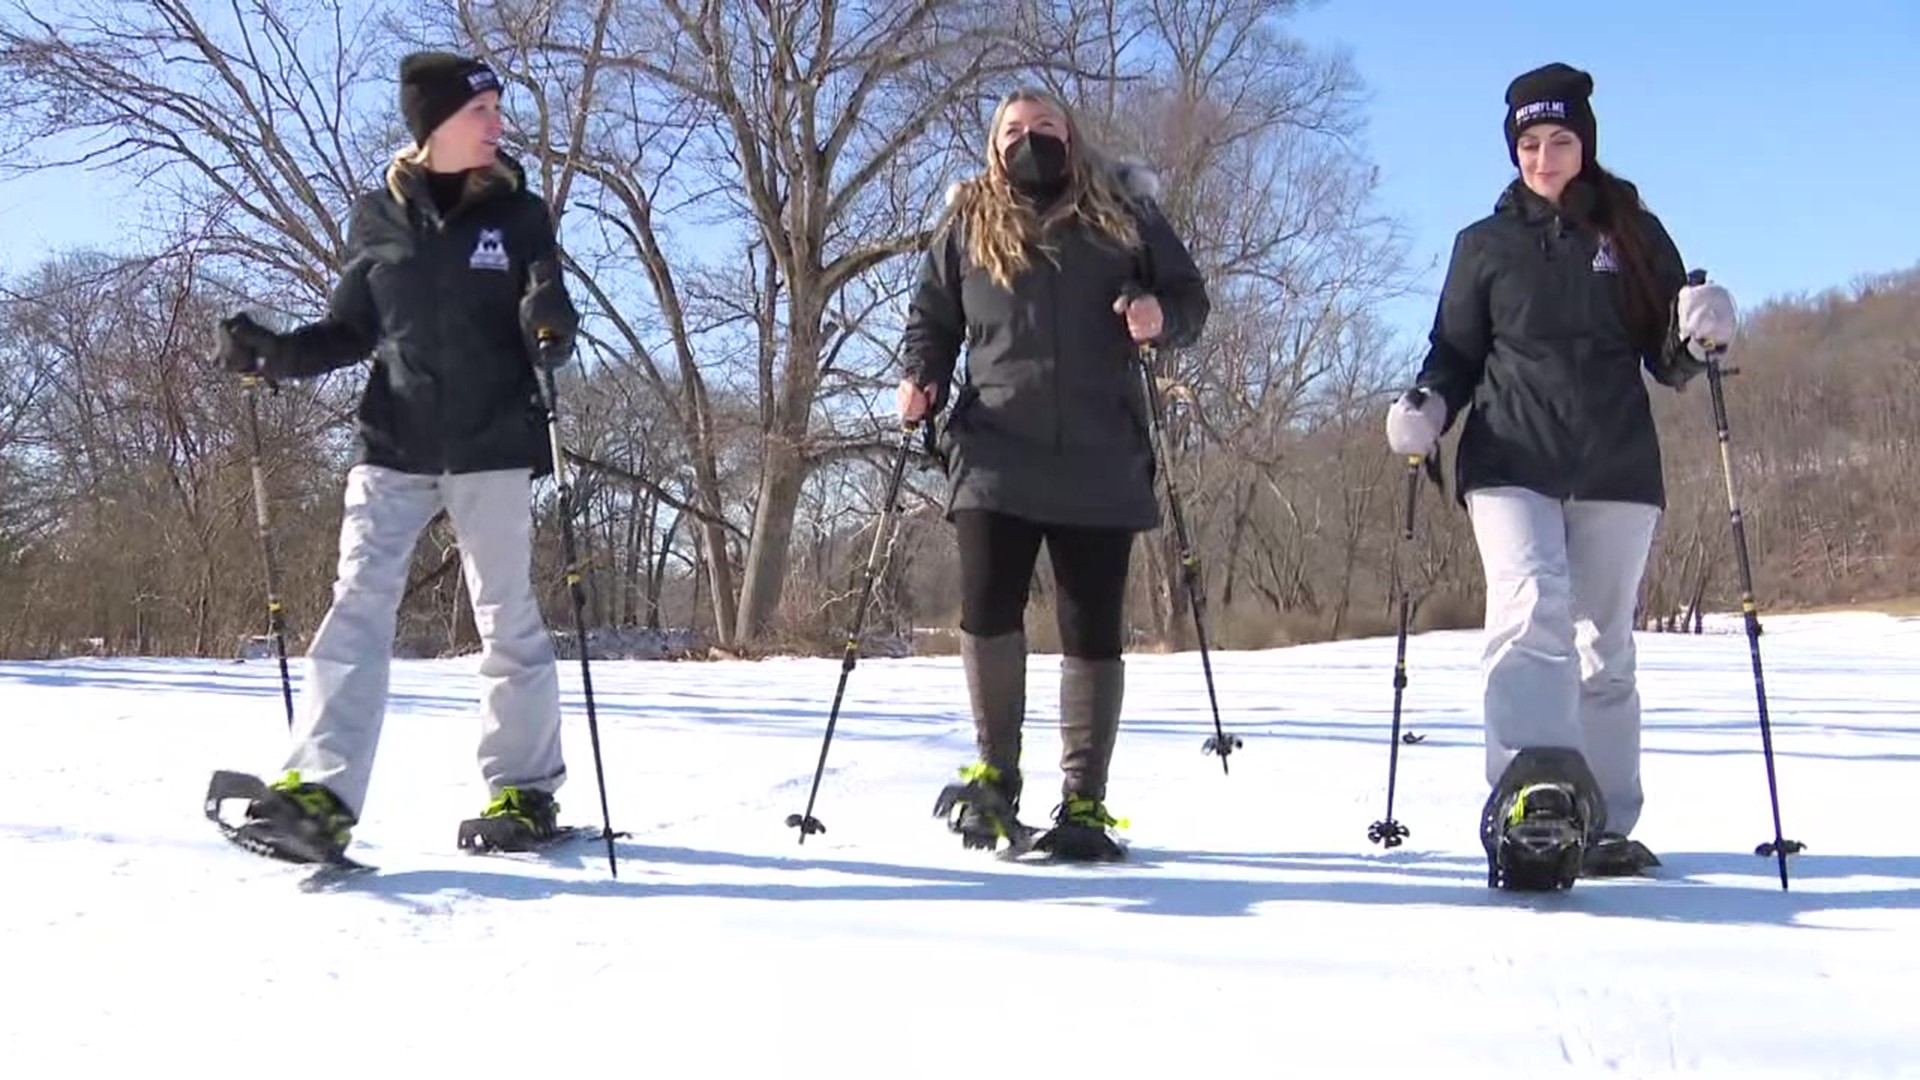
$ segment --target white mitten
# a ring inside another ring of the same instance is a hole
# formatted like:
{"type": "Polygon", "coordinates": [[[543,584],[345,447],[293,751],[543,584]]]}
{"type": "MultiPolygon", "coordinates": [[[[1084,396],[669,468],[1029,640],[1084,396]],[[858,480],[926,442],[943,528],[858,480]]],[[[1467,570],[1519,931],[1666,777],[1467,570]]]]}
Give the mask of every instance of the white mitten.
{"type": "Polygon", "coordinates": [[[1431,452],[1443,433],[1447,416],[1446,403],[1440,396],[1416,387],[1408,391],[1390,407],[1387,423],[1388,442],[1395,454],[1407,456],[1426,456],[1431,452]]]}
{"type": "Polygon", "coordinates": [[[1704,361],[1730,344],[1735,333],[1736,313],[1733,299],[1723,286],[1713,283],[1683,287],[1678,295],[1676,319],[1680,336],[1696,359],[1704,361]]]}

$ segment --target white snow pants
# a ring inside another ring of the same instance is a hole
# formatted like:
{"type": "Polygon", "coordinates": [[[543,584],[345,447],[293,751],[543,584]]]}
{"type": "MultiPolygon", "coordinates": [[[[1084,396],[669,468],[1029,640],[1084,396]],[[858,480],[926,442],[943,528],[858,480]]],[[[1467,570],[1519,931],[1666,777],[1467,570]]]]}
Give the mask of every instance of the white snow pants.
{"type": "Polygon", "coordinates": [[[359,464],[348,472],[333,603],[308,650],[309,679],[287,769],[300,771],[302,781],[326,785],[357,817],[364,804],[387,701],[391,651],[410,558],[419,534],[443,505],[448,512],[460,545],[462,568],[482,643],[479,765],[492,797],[509,785],[553,791],[565,782],[555,653],[532,589],[531,473],[524,469],[424,476],[359,464]]]}
{"type": "Polygon", "coordinates": [[[1519,487],[1500,487],[1469,492],[1467,503],[1486,579],[1485,646],[1482,664],[1487,778],[1492,786],[1518,752],[1531,747],[1566,747],[1582,752],[1607,803],[1607,831],[1628,835],[1640,816],[1643,800],[1639,771],[1641,719],[1635,667],[1634,615],[1638,590],[1659,513],[1655,506],[1625,502],[1559,501],[1519,487]]]}

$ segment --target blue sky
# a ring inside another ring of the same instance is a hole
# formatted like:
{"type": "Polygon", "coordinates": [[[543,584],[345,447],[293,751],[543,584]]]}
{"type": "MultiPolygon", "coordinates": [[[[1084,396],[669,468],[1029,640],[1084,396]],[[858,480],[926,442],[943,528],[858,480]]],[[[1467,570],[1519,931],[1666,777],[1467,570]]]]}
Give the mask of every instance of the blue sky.
{"type": "MultiPolygon", "coordinates": [[[[1455,231],[1486,213],[1513,173],[1501,132],[1505,88],[1513,76],[1549,61],[1564,61],[1594,74],[1599,160],[1635,183],[1671,232],[1689,265],[1704,267],[1748,308],[1770,297],[1848,286],[1858,275],[1920,266],[1920,1],[1841,0],[1812,4],[1783,0],[1612,0],[1580,5],[1494,0],[1334,0],[1316,5],[1292,24],[1300,36],[1318,45],[1345,45],[1370,89],[1368,147],[1383,173],[1381,204],[1411,228],[1416,259],[1445,261],[1455,231]]],[[[1382,312],[1410,335],[1423,335],[1432,315],[1432,295],[1382,312]]],[[[1421,280],[1436,291],[1445,266],[1436,264],[1421,280]]]]}
{"type": "MultiPolygon", "coordinates": [[[[1785,0],[1612,0],[1578,7],[1512,0],[1330,0],[1315,5],[1293,22],[1294,31],[1315,44],[1347,47],[1369,88],[1367,150],[1383,170],[1382,207],[1407,223],[1427,295],[1389,306],[1381,314],[1412,341],[1423,335],[1453,233],[1486,212],[1512,173],[1500,132],[1505,84],[1517,73],[1551,60],[1564,60],[1595,74],[1600,160],[1638,183],[1692,265],[1704,266],[1747,307],[1769,297],[1846,286],[1857,276],[1920,265],[1920,137],[1920,77],[1903,73],[1920,69],[1920,1],[1840,0],[1814,6],[1785,0]]],[[[0,183],[0,269],[19,271],[55,249],[88,244],[116,246],[136,224],[136,201],[124,187],[95,177],[69,173],[0,183]]]]}

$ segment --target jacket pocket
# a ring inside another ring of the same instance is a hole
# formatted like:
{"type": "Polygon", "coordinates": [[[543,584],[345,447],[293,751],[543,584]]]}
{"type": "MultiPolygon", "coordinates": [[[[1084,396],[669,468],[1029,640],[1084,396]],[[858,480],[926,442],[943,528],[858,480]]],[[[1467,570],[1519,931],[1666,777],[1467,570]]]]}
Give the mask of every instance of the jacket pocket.
{"type": "Polygon", "coordinates": [[[1150,485],[1157,479],[1158,451],[1152,436],[1151,419],[1148,413],[1149,406],[1144,398],[1144,390],[1137,393],[1124,390],[1120,393],[1121,407],[1138,439],[1139,446],[1143,449],[1146,457],[1148,481],[1150,485]]]}
{"type": "Polygon", "coordinates": [[[961,385],[947,414],[945,426],[951,428],[959,426],[978,400],[980,392],[970,383],[961,385]]]}
{"type": "Polygon", "coordinates": [[[955,443],[963,429],[967,417],[978,398],[978,391],[970,384],[962,384],[944,418],[936,420],[936,428],[933,448],[943,471],[947,471],[955,443]]]}
{"type": "Polygon", "coordinates": [[[1150,419],[1147,414],[1147,405],[1143,399],[1144,393],[1134,393],[1124,389],[1119,392],[1120,406],[1141,444],[1151,449],[1151,434],[1150,419]]]}

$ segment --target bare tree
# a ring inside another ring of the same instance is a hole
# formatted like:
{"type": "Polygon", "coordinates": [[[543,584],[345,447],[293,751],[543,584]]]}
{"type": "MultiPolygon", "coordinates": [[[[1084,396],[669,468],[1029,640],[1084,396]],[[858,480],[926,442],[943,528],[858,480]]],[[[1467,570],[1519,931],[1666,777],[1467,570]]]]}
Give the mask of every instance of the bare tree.
{"type": "MultiPolygon", "coordinates": [[[[76,0],[52,12],[19,3],[0,17],[0,170],[68,168],[131,176],[152,200],[146,227],[119,253],[63,253],[0,288],[0,653],[43,653],[75,648],[224,652],[263,621],[238,390],[205,363],[214,318],[246,305],[292,321],[315,315],[340,265],[346,209],[402,141],[391,107],[391,60],[414,46],[478,50],[509,80],[516,156],[554,210],[587,322],[581,364],[563,373],[563,440],[579,476],[578,524],[595,627],[691,627],[733,646],[813,648],[843,633],[896,431],[886,415],[903,298],[949,181],[977,169],[987,108],[1018,81],[1046,84],[1074,103],[1093,138],[1161,174],[1161,203],[1209,276],[1215,314],[1199,346],[1162,357],[1172,458],[1225,646],[1371,632],[1386,625],[1404,475],[1382,445],[1379,414],[1412,358],[1373,324],[1372,308],[1408,287],[1400,230],[1377,206],[1375,172],[1360,150],[1360,86],[1345,58],[1289,34],[1290,0],[785,0],[747,5],[724,0],[340,0],[76,0]]],[[[1762,305],[1749,315],[1729,391],[1735,457],[1763,605],[1812,604],[1919,592],[1920,271],[1762,305]]],[[[287,385],[261,401],[284,584],[296,638],[315,624],[328,598],[355,379],[287,385]]],[[[1656,393],[1670,501],[1647,577],[1646,612],[1670,623],[1731,600],[1725,493],[1704,392],[1656,393]]],[[[874,635],[951,619],[958,589],[937,474],[913,468],[874,635]]],[[[1425,488],[1416,541],[1397,553],[1424,626],[1472,625],[1481,597],[1470,529],[1448,496],[1425,488]]],[[[425,535],[401,613],[402,650],[463,650],[475,639],[452,536],[438,524],[425,535]]],[[[1188,620],[1167,535],[1140,546],[1135,635],[1178,644],[1188,620]]],[[[552,498],[542,493],[536,567],[548,610],[564,606],[552,498]]]]}
{"type": "Polygon", "coordinates": [[[886,266],[925,244],[935,201],[952,166],[955,130],[966,127],[986,78],[1016,68],[1015,36],[998,18],[1002,6],[977,0],[947,0],[850,6],[827,0],[751,5],[704,3],[621,4],[608,0],[536,5],[455,1],[448,12],[468,40],[511,72],[533,100],[526,138],[560,210],[580,209],[604,242],[594,251],[569,234],[575,268],[612,334],[609,351],[654,389],[682,437],[722,639],[750,641],[766,631],[778,604],[793,546],[793,525],[807,477],[826,460],[874,445],[871,427],[844,430],[839,395],[872,391],[890,360],[875,324],[889,316],[899,291],[886,266]],[[728,496],[723,459],[739,448],[752,460],[752,489],[728,496]],[[747,522],[736,598],[726,522],[736,515],[747,522]],[[727,431],[719,398],[736,393],[746,407],[741,430],[727,431]]]}
{"type": "Polygon", "coordinates": [[[393,129],[365,122],[367,93],[390,92],[358,6],[324,0],[237,0],[224,11],[192,0],[74,0],[51,15],[22,4],[0,24],[0,142],[15,148],[0,168],[13,172],[69,165],[133,174],[167,224],[157,246],[181,251],[239,283],[255,298],[311,307],[325,297],[345,249],[344,217],[354,196],[383,165],[393,129]],[[70,158],[51,157],[42,147],[81,146],[70,158]]]}
{"type": "MultiPolygon", "coordinates": [[[[194,277],[148,261],[95,256],[72,256],[40,268],[21,295],[0,307],[0,327],[41,378],[41,388],[17,416],[16,431],[34,478],[36,523],[22,555],[49,606],[56,638],[92,637],[119,649],[161,644],[202,654],[227,647],[240,622],[260,612],[238,608],[253,582],[250,538],[243,470],[235,469],[238,397],[203,360],[209,348],[212,290],[197,290],[194,277]]],[[[289,460],[318,460],[317,430],[288,422],[304,409],[268,408],[265,424],[289,460]],[[292,448],[305,437],[304,455],[292,448]]]]}
{"type": "MultiPolygon", "coordinates": [[[[224,446],[224,435],[199,424],[237,424],[236,398],[206,383],[211,321],[244,306],[295,319],[317,312],[341,263],[350,200],[385,163],[388,127],[365,122],[367,94],[391,84],[370,74],[378,56],[357,5],[296,0],[244,0],[221,6],[182,0],[78,0],[55,8],[18,4],[0,18],[0,171],[105,171],[136,179],[148,223],[117,257],[69,266],[21,289],[23,300],[71,305],[90,293],[60,294],[46,289],[146,281],[151,314],[169,328],[157,337],[140,329],[129,306],[116,303],[108,314],[128,337],[122,366],[102,374],[103,358],[65,354],[64,403],[81,427],[84,474],[62,476],[65,504],[101,497],[103,447],[126,449],[126,432],[104,432],[97,402],[115,394],[153,395],[163,436],[150,432],[139,453],[168,468],[177,500],[200,518],[200,564],[216,559],[201,494],[228,480],[208,476],[206,448],[224,446]]],[[[338,424],[350,411],[344,380],[329,380],[275,397],[272,410],[289,429],[312,433],[338,424]]],[[[205,580],[200,603],[203,638],[218,622],[205,580]]],[[[27,302],[16,317],[41,317],[54,308],[27,302]]],[[[336,453],[308,460],[337,463],[336,453]]]]}
{"type": "MultiPolygon", "coordinates": [[[[1374,208],[1375,170],[1352,146],[1361,126],[1358,77],[1343,54],[1314,48],[1288,33],[1286,22],[1299,6],[1287,0],[1070,0],[1042,6],[1058,25],[1074,28],[1065,62],[1043,73],[1056,91],[1083,106],[1090,127],[1118,151],[1143,158],[1163,179],[1160,202],[1208,278],[1215,311],[1200,346],[1164,357],[1173,469],[1199,529],[1209,589],[1231,602],[1249,596],[1240,579],[1264,560],[1266,581],[1251,590],[1282,609],[1310,601],[1303,577],[1313,533],[1279,551],[1269,546],[1307,527],[1290,456],[1313,421],[1307,414],[1318,400],[1377,390],[1389,360],[1378,334],[1363,333],[1361,321],[1369,306],[1407,288],[1399,226],[1374,208]],[[1321,388],[1343,366],[1348,382],[1321,388]]],[[[1147,550],[1156,585],[1150,593],[1155,637],[1183,641],[1187,613],[1171,534],[1147,550]]]]}

